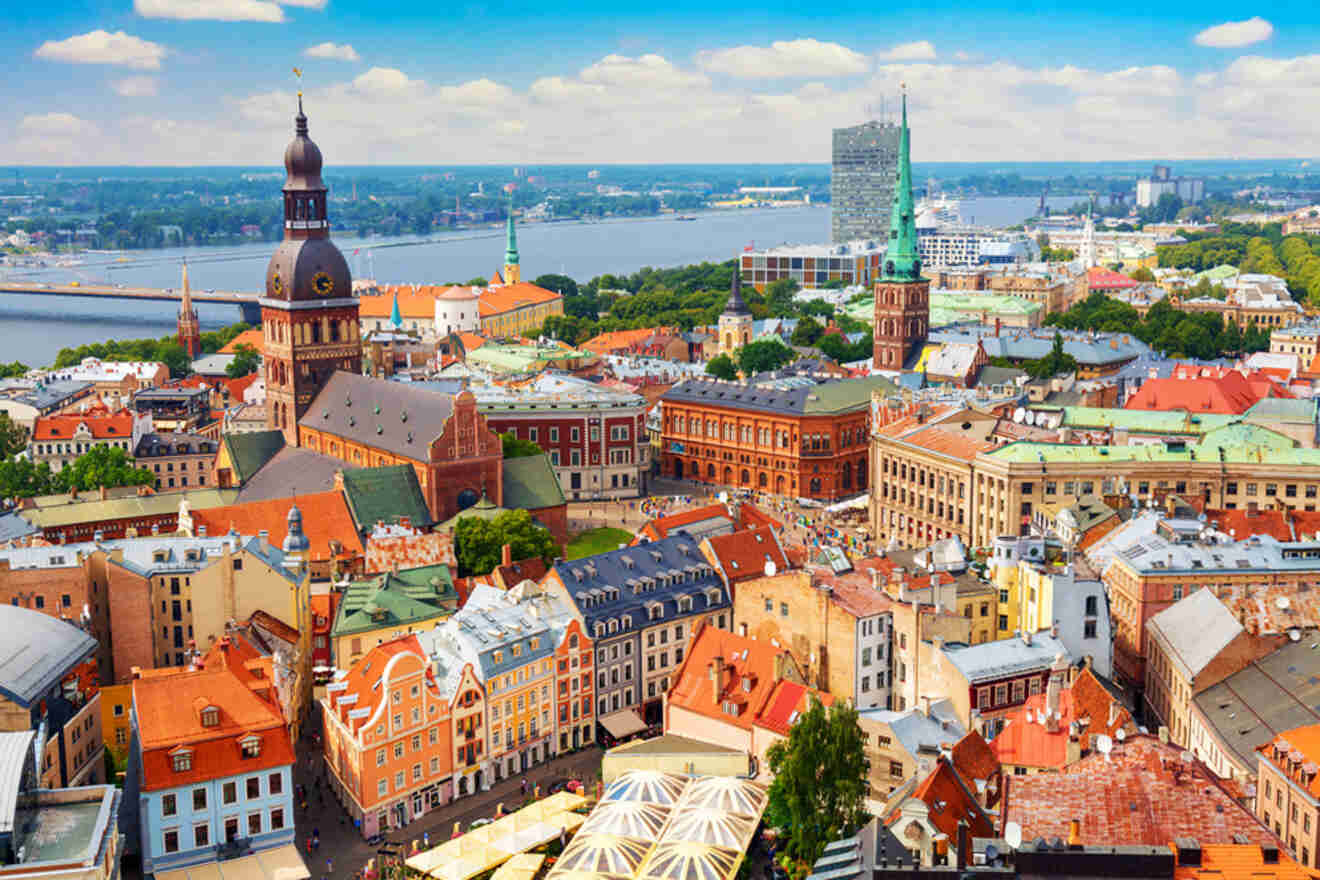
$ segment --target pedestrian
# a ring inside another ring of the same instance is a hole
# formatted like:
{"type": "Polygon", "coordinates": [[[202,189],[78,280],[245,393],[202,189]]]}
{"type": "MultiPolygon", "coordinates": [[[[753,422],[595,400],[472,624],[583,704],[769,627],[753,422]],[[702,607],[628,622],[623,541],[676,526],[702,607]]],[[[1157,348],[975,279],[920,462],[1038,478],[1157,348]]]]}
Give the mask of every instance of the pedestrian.
{"type": "Polygon", "coordinates": [[[333,872],[333,857],[328,857],[326,861],[327,872],[333,872]]]}
{"type": "Polygon", "coordinates": [[[521,782],[521,794],[525,797],[527,793],[527,782],[524,777],[521,782]]]}

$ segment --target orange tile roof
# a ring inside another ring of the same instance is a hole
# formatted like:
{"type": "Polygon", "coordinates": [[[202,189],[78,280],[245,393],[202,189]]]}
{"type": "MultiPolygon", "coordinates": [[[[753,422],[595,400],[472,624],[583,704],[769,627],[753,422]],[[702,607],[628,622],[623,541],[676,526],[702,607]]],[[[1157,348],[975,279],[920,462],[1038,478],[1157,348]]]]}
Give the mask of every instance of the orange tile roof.
{"type": "MultiPolygon", "coordinates": [[[[993,823],[977,801],[974,793],[961,778],[944,756],[940,756],[935,767],[916,787],[910,796],[926,803],[929,808],[929,820],[939,832],[947,836],[950,841],[956,841],[959,821],[965,821],[968,826],[969,837],[995,837],[993,823]]],[[[885,825],[893,827],[901,815],[901,810],[894,810],[885,821],[885,825]]]]}
{"type": "Polygon", "coordinates": [[[1182,376],[1147,379],[1136,393],[1128,399],[1124,408],[1134,410],[1184,410],[1193,413],[1241,414],[1265,397],[1292,398],[1291,392],[1266,377],[1247,377],[1237,370],[1227,369],[1222,371],[1188,373],[1182,376]]]}
{"type": "MultiPolygon", "coordinates": [[[[654,540],[658,540],[668,537],[670,533],[692,523],[721,516],[733,519],[733,515],[725,504],[716,503],[656,518],[647,522],[639,533],[638,540],[644,534],[654,540]]],[[[767,525],[777,529],[782,529],[782,523],[750,504],[742,503],[737,508],[736,529],[744,529],[759,525],[767,525]]]]}
{"type": "MultiPolygon", "coordinates": [[[[750,731],[773,696],[798,705],[804,693],[779,690],[780,681],[775,677],[777,655],[785,654],[785,662],[792,662],[790,652],[778,650],[768,643],[737,635],[702,623],[695,635],[682,665],[676,670],[668,697],[668,704],[750,731]],[[718,684],[713,679],[711,667],[716,657],[722,658],[723,668],[718,684]]],[[[777,714],[764,727],[780,723],[777,714]]],[[[783,706],[776,706],[776,713],[782,713],[783,706]]]]}
{"type": "Polygon", "coordinates": [[[766,699],[764,706],[757,714],[753,722],[758,726],[786,736],[799,715],[810,708],[813,700],[818,700],[827,707],[833,705],[834,699],[832,695],[789,680],[780,680],[766,699]]]}
{"type": "Polygon", "coordinates": [[[355,732],[371,720],[371,716],[387,692],[387,688],[377,687],[389,662],[397,655],[409,653],[417,655],[425,670],[425,684],[433,696],[439,697],[439,690],[424,652],[415,634],[410,634],[375,646],[366,655],[359,659],[345,675],[336,681],[345,686],[344,690],[333,695],[332,702],[334,709],[355,732]],[[347,712],[362,709],[372,710],[366,716],[350,721],[346,718],[347,712]],[[344,700],[356,696],[356,700],[344,700]]]}
{"type": "Polygon", "coordinates": [[[790,566],[774,529],[765,525],[759,525],[751,528],[709,538],[709,545],[727,580],[732,583],[749,578],[762,576],[767,573],[767,565],[773,565],[775,571],[786,571],[790,566]]]}
{"type": "Polygon", "coordinates": [[[1137,734],[1116,745],[1110,757],[1094,753],[1060,772],[1005,777],[1001,817],[1020,824],[1025,840],[1040,837],[1069,837],[1069,821],[1080,817],[1082,843],[1096,845],[1142,845],[1161,846],[1178,837],[1193,837],[1204,843],[1231,843],[1235,834],[1244,834],[1252,843],[1276,846],[1279,842],[1256,818],[1221,788],[1215,775],[1197,760],[1184,764],[1181,747],[1161,744],[1154,736],[1137,734]]]}
{"type": "Polygon", "coordinates": [[[251,346],[260,352],[264,344],[264,335],[261,328],[252,328],[242,332],[218,351],[222,354],[235,353],[238,346],[243,345],[251,346]]]}
{"type": "MultiPolygon", "coordinates": [[[[1176,864],[1173,876],[1175,880],[1313,880],[1317,876],[1289,857],[1286,850],[1280,849],[1277,863],[1266,863],[1261,846],[1244,844],[1202,844],[1201,849],[1201,860],[1199,865],[1176,864]]],[[[1170,848],[1177,854],[1177,844],[1170,844],[1170,848]]]]}
{"type": "Polygon", "coordinates": [[[1257,747],[1265,759],[1284,772],[1295,784],[1306,787],[1312,796],[1320,799],[1320,774],[1315,771],[1320,762],[1320,723],[1284,731],[1269,742],[1257,747]],[[1311,775],[1309,783],[1304,783],[1300,773],[1296,770],[1288,773],[1288,761],[1275,758],[1275,746],[1292,756],[1292,761],[1303,773],[1309,768],[1311,775]]]}
{"type": "Polygon", "coordinates": [[[313,633],[318,634],[328,634],[332,627],[339,603],[342,598],[342,592],[333,591],[328,593],[311,595],[309,601],[313,622],[313,633]]]}
{"type": "MultiPolygon", "coordinates": [[[[188,667],[158,670],[133,681],[133,697],[143,755],[142,768],[145,790],[165,789],[211,779],[293,764],[296,756],[275,697],[273,681],[257,679],[246,664],[227,663],[208,656],[208,662],[200,668],[188,667]],[[261,737],[261,753],[255,758],[244,758],[238,740],[250,733],[261,737]],[[174,771],[172,755],[181,747],[192,750],[190,770],[174,771]],[[210,705],[218,709],[218,723],[210,727],[202,725],[202,710],[210,705]]],[[[236,645],[229,649],[245,656],[244,650],[236,645]]]]}
{"type": "Polygon", "coordinates": [[[1058,769],[1066,766],[1071,724],[1078,723],[1082,749],[1091,749],[1090,736],[1096,735],[1114,736],[1119,729],[1132,734],[1136,729],[1129,712],[1121,706],[1088,669],[1083,671],[1071,685],[1060,692],[1058,730],[1051,732],[1040,720],[1046,708],[1046,694],[1038,694],[1029,698],[1027,703],[1004,716],[1005,726],[989,745],[1001,764],[1058,769]],[[1026,721],[1027,712],[1031,714],[1033,721],[1026,721]],[[1114,711],[1111,722],[1111,707],[1114,711]]]}
{"type": "Polygon", "coordinates": [[[463,332],[459,334],[460,340],[466,352],[471,352],[481,347],[489,341],[486,337],[476,334],[468,332],[463,332]]]}
{"type": "Polygon", "coordinates": [[[34,423],[33,440],[63,440],[72,439],[80,424],[85,424],[94,439],[132,439],[133,415],[127,408],[112,412],[102,404],[97,404],[82,412],[57,415],[38,416],[34,423]]]}
{"type": "Polygon", "coordinates": [[[483,291],[478,304],[481,316],[486,317],[507,313],[526,306],[546,303],[562,298],[561,294],[548,290],[527,282],[520,282],[516,284],[492,286],[483,291]]]}
{"type": "Polygon", "coordinates": [[[997,444],[987,439],[978,439],[958,431],[936,425],[901,437],[902,441],[936,453],[948,455],[965,460],[970,460],[980,453],[990,451],[997,448],[997,444]]]}
{"type": "Polygon", "coordinates": [[[1256,535],[1269,535],[1280,541],[1288,542],[1295,540],[1289,520],[1287,511],[1266,509],[1248,510],[1244,509],[1228,510],[1204,510],[1207,522],[1219,531],[1235,536],[1238,541],[1256,535]]]}
{"type": "Polygon", "coordinates": [[[394,300],[397,292],[400,314],[405,319],[434,321],[436,298],[448,289],[449,285],[396,285],[381,287],[379,295],[364,295],[359,298],[359,314],[361,318],[391,318],[394,300]]]}
{"type": "Polygon", "coordinates": [[[626,350],[650,337],[654,331],[650,329],[637,329],[635,330],[621,330],[602,333],[581,344],[580,348],[590,351],[596,354],[604,354],[622,350],[626,350]]]}
{"type": "Polygon", "coordinates": [[[445,564],[456,570],[457,566],[452,533],[425,532],[420,534],[383,537],[368,536],[365,557],[365,569],[367,573],[376,573],[399,569],[415,568],[438,564],[445,564]]]}
{"type": "Polygon", "coordinates": [[[991,747],[977,731],[970,731],[955,743],[951,751],[951,763],[963,780],[973,784],[979,780],[988,781],[998,776],[1001,770],[1001,764],[991,747]]]}
{"type": "MultiPolygon", "coordinates": [[[[883,585],[888,579],[895,564],[878,556],[854,561],[852,571],[837,573],[828,567],[812,564],[807,566],[813,584],[819,586],[828,585],[831,589],[830,600],[855,618],[868,617],[884,613],[892,609],[894,600],[882,590],[876,590],[877,581],[883,585]]],[[[928,578],[925,585],[929,585],[928,578]]]]}
{"type": "Polygon", "coordinates": [[[234,529],[244,536],[256,535],[260,530],[267,530],[272,545],[281,546],[287,532],[287,518],[290,507],[296,502],[303,515],[303,529],[311,544],[310,558],[327,559],[331,557],[330,542],[337,539],[342,545],[340,558],[362,555],[364,547],[341,491],[331,490],[296,497],[269,499],[192,511],[195,526],[204,525],[211,536],[223,535],[234,529]]]}

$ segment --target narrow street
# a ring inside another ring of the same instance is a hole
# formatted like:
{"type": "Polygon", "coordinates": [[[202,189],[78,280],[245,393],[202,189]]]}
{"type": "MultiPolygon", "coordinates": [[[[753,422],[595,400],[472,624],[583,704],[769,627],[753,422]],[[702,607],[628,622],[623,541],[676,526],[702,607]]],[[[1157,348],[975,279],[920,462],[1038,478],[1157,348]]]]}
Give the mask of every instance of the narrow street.
{"type": "Polygon", "coordinates": [[[294,784],[305,786],[307,794],[307,810],[295,802],[297,842],[313,878],[350,878],[364,867],[368,858],[379,857],[378,850],[387,846],[406,858],[413,840],[421,841],[428,834],[431,847],[450,838],[456,821],[464,831],[476,819],[493,817],[499,803],[508,812],[522,806],[521,782],[526,779],[529,799],[538,783],[543,797],[552,783],[574,777],[594,786],[601,765],[602,749],[594,747],[563,756],[533,768],[521,776],[500,781],[489,790],[464,797],[430,812],[403,828],[387,833],[387,843],[369,845],[355,830],[352,823],[324,781],[324,763],[312,737],[320,730],[319,710],[314,704],[304,738],[297,743],[298,762],[294,772],[294,784]],[[320,834],[320,848],[309,853],[307,844],[313,833],[320,834]]]}

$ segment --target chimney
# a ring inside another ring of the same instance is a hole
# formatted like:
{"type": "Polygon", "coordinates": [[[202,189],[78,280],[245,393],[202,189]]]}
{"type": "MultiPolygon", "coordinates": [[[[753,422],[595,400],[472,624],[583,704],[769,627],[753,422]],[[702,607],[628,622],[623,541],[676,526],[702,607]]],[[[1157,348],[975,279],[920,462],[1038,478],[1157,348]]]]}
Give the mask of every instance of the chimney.
{"type": "Polygon", "coordinates": [[[1051,625],[1050,632],[1051,637],[1057,639],[1059,634],[1059,626],[1057,620],[1051,625]]]}
{"type": "Polygon", "coordinates": [[[1080,831],[1081,823],[1081,819],[1074,818],[1069,821],[1069,833],[1067,843],[1070,848],[1081,848],[1082,844],[1080,831]]]}
{"type": "Polygon", "coordinates": [[[968,826],[966,821],[960,819],[957,825],[956,848],[957,846],[956,863],[956,869],[960,872],[966,869],[968,861],[968,852],[970,845],[968,826]]]}
{"type": "Polygon", "coordinates": [[[931,716],[931,706],[932,698],[928,695],[923,695],[920,697],[921,703],[921,708],[924,715],[928,718],[931,716]]]}
{"type": "Polygon", "coordinates": [[[997,316],[995,319],[995,337],[999,337],[1001,330],[1001,318],[997,316]]]}
{"type": "Polygon", "coordinates": [[[1032,646],[1032,635],[1030,631],[1024,628],[1021,633],[1021,639],[1025,646],[1032,646]]]}
{"type": "Polygon", "coordinates": [[[343,491],[345,487],[344,484],[344,474],[342,470],[337,470],[334,475],[333,480],[333,489],[336,491],[343,491]]]}
{"type": "Polygon", "coordinates": [[[1059,731],[1060,711],[1060,701],[1064,675],[1066,674],[1067,663],[1064,655],[1060,652],[1051,668],[1046,691],[1046,729],[1052,733],[1059,731]]]}
{"type": "Polygon", "coordinates": [[[1169,745],[1169,730],[1167,726],[1161,725],[1158,729],[1157,735],[1160,743],[1165,745],[1169,745]]]}
{"type": "Polygon", "coordinates": [[[513,564],[511,544],[505,543],[501,549],[502,566],[506,567],[513,564]]]}
{"type": "Polygon", "coordinates": [[[104,484],[99,487],[99,494],[100,500],[104,501],[107,500],[107,488],[104,484]]]}

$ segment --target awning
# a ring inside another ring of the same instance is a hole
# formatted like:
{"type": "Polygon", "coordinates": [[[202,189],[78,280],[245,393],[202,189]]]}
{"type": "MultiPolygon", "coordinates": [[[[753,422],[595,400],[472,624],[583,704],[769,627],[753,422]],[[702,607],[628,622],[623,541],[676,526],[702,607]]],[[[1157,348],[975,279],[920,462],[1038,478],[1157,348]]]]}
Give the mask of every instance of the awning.
{"type": "Polygon", "coordinates": [[[621,739],[644,730],[647,726],[633,709],[625,709],[600,716],[599,722],[611,736],[617,739],[621,739]]]}
{"type": "Polygon", "coordinates": [[[852,509],[865,509],[869,502],[870,497],[868,493],[864,493],[854,497],[831,505],[825,509],[829,512],[839,512],[852,509]]]}
{"type": "Polygon", "coordinates": [[[238,858],[222,861],[210,861],[180,869],[154,872],[155,880],[307,880],[311,876],[296,846],[291,843],[238,858]]]}
{"type": "Polygon", "coordinates": [[[525,853],[513,857],[496,871],[490,880],[533,880],[545,859],[544,855],[525,853]]]}

